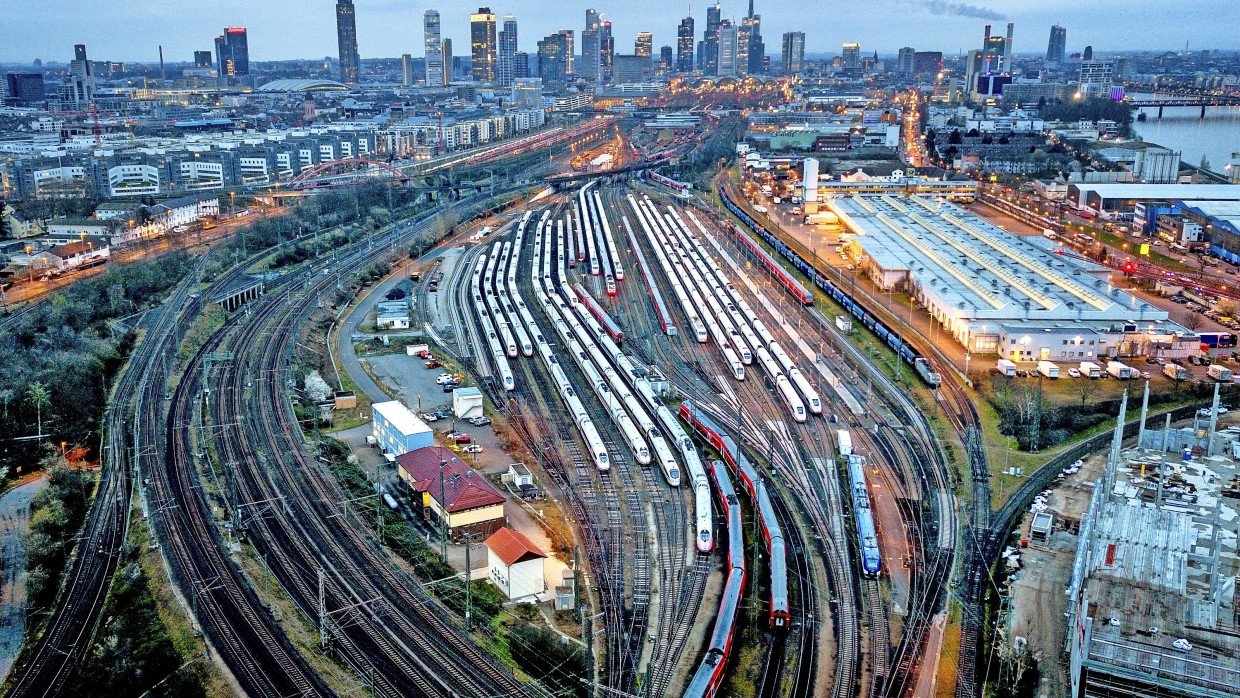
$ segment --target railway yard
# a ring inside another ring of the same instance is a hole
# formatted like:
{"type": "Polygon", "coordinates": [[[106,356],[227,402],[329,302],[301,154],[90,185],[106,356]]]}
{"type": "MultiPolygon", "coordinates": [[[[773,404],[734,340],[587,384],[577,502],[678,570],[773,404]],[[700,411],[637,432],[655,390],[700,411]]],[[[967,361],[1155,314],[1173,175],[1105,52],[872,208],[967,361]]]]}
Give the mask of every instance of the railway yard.
{"type": "MultiPolygon", "coordinates": [[[[938,681],[950,594],[958,600],[958,657],[949,657],[956,695],[974,695],[989,569],[1021,508],[1019,502],[992,513],[981,419],[953,368],[882,306],[829,280],[798,250],[755,222],[739,194],[725,184],[714,207],[672,178],[623,172],[564,181],[534,197],[511,191],[512,207],[450,232],[410,288],[411,331],[480,390],[510,452],[519,449],[567,524],[544,539],[570,538],[555,554],[574,570],[576,605],[545,616],[549,627],[587,655],[579,695],[912,696],[938,681]],[[854,339],[868,332],[927,390],[964,451],[964,478],[948,463],[930,417],[854,339]]],[[[349,491],[331,470],[317,422],[296,409],[294,365],[304,358],[312,328],[334,327],[356,299],[339,291],[376,260],[400,260],[410,241],[434,224],[432,214],[394,225],[267,280],[263,294],[246,302],[178,362],[176,349],[203,308],[247,268],[242,263],[205,286],[191,278],[141,324],[145,331],[106,418],[107,464],[84,536],[90,541],[67,574],[72,603],[58,607],[29,662],[14,679],[14,695],[53,695],[80,658],[75,650],[97,621],[134,506],[149,520],[180,601],[227,681],[245,695],[558,696],[559,667],[532,673],[518,644],[496,654],[498,627],[462,618],[426,579],[383,537],[384,514],[409,522],[432,548],[441,534],[414,502],[433,491],[349,491]]],[[[383,390],[409,403],[411,388],[384,384],[350,353],[334,370],[369,394],[383,390]]],[[[468,220],[487,199],[481,193],[450,203],[454,215],[468,220]]],[[[328,332],[327,343],[357,342],[359,320],[351,315],[339,339],[328,332]]]]}

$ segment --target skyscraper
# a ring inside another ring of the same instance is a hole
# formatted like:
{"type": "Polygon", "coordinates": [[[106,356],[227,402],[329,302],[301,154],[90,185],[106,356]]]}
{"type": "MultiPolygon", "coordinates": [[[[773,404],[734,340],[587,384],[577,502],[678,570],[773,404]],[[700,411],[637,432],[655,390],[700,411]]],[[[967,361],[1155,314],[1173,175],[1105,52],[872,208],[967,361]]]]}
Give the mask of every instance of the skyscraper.
{"type": "Polygon", "coordinates": [[[412,55],[407,53],[402,55],[402,71],[403,75],[402,84],[404,86],[413,86],[416,80],[413,71],[412,55]]]}
{"type": "Polygon", "coordinates": [[[449,38],[441,40],[441,47],[443,66],[442,70],[443,74],[443,85],[447,85],[451,83],[457,73],[457,63],[454,57],[452,40],[449,38]]]}
{"type": "Polygon", "coordinates": [[[1053,25],[1050,29],[1050,33],[1046,58],[1047,62],[1058,64],[1063,64],[1066,51],[1066,28],[1058,25],[1053,25]]]}
{"type": "Polygon", "coordinates": [[[721,21],[720,4],[716,2],[715,6],[707,8],[707,19],[698,64],[705,74],[710,75],[718,74],[719,32],[721,21]]]}
{"type": "Polygon", "coordinates": [[[565,57],[565,74],[571,76],[575,74],[575,63],[574,59],[575,43],[575,34],[574,30],[568,29],[562,29],[558,32],[565,37],[566,54],[565,57]]]}
{"type": "Polygon", "coordinates": [[[426,87],[446,85],[450,81],[446,69],[445,55],[441,39],[440,16],[437,10],[425,10],[424,15],[425,76],[426,87]]]}
{"type": "Polygon", "coordinates": [[[913,72],[913,65],[916,52],[914,48],[910,47],[904,47],[899,50],[897,60],[897,73],[904,75],[911,75],[913,72]]]}
{"type": "Polygon", "coordinates": [[[804,62],[804,32],[787,32],[783,35],[782,48],[783,69],[786,74],[795,75],[802,71],[804,62]]]}
{"type": "Polygon", "coordinates": [[[738,32],[738,41],[742,32],[745,38],[743,47],[738,47],[738,53],[743,51],[744,63],[738,66],[744,74],[762,74],[765,70],[764,60],[765,54],[765,46],[761,36],[760,24],[761,16],[754,13],[754,2],[750,0],[748,15],[742,21],[741,32],[738,32]]]}
{"type": "Polygon", "coordinates": [[[659,69],[660,74],[665,75],[671,72],[675,64],[673,54],[673,47],[665,45],[660,48],[659,69]]]}
{"type": "Polygon", "coordinates": [[[737,74],[741,76],[748,74],[749,62],[750,38],[752,27],[749,22],[749,18],[742,18],[740,25],[737,28],[737,74]]]}
{"type": "Polygon", "coordinates": [[[360,65],[356,32],[355,10],[352,0],[337,0],[336,13],[341,83],[354,84],[358,82],[360,65]]]}
{"type": "Polygon", "coordinates": [[[720,77],[734,77],[739,74],[738,55],[738,27],[732,24],[730,20],[722,20],[719,25],[716,40],[717,48],[716,75],[720,77]]]}
{"type": "Polygon", "coordinates": [[[677,42],[676,71],[680,73],[691,73],[694,65],[694,19],[689,16],[682,19],[677,32],[677,42]]]}
{"type": "Polygon", "coordinates": [[[563,81],[566,76],[566,55],[567,49],[565,36],[561,31],[549,35],[537,43],[538,51],[538,68],[539,76],[544,82],[563,81]]]}
{"type": "Polygon", "coordinates": [[[518,40],[517,21],[513,15],[505,15],[503,23],[503,27],[498,36],[498,81],[501,86],[511,86],[515,77],[515,55],[517,51],[518,40]]]}
{"type": "Polygon", "coordinates": [[[841,61],[844,67],[851,69],[859,68],[861,64],[860,51],[860,44],[855,42],[847,42],[842,45],[841,61]]]}
{"type": "Polygon", "coordinates": [[[634,55],[650,58],[653,56],[653,42],[652,33],[647,31],[638,32],[634,47],[634,55]]]}
{"type": "Polygon", "coordinates": [[[599,34],[600,54],[600,73],[603,80],[610,82],[612,78],[614,52],[614,43],[610,21],[603,21],[600,26],[599,34]]]}
{"type": "Polygon", "coordinates": [[[237,77],[249,76],[248,63],[248,41],[247,30],[242,27],[229,27],[224,29],[224,34],[215,38],[215,43],[218,71],[221,83],[235,82],[237,77]]]}
{"type": "Polygon", "coordinates": [[[494,82],[496,78],[497,47],[496,43],[496,19],[489,7],[483,6],[475,13],[471,14],[471,62],[473,79],[478,82],[494,82]]]}
{"type": "Polygon", "coordinates": [[[590,81],[600,81],[600,60],[601,56],[600,37],[601,22],[598,12],[592,9],[587,9],[585,13],[585,28],[583,32],[581,75],[590,81]]]}

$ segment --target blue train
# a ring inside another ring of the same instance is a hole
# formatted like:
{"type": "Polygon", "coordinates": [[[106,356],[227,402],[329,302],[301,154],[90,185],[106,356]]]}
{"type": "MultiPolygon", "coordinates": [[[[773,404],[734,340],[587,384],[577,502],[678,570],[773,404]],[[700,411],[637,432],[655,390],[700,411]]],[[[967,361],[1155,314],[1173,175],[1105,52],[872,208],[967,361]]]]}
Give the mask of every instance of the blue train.
{"type": "MultiPolygon", "coordinates": [[[[941,384],[941,376],[933,370],[929,362],[901,339],[901,334],[889,328],[854,301],[850,295],[823,275],[817,272],[809,262],[767,230],[733,202],[721,186],[718,193],[726,206],[735,215],[755,234],[772,247],[799,271],[806,275],[813,284],[825,292],[867,328],[873,332],[906,362],[911,365],[922,380],[932,388],[941,384]]],[[[812,297],[802,298],[804,305],[812,304],[812,297]]]]}
{"type": "Polygon", "coordinates": [[[861,555],[863,572],[868,576],[877,576],[881,568],[881,557],[866,482],[864,456],[854,454],[847,456],[849,477],[861,555]]]}

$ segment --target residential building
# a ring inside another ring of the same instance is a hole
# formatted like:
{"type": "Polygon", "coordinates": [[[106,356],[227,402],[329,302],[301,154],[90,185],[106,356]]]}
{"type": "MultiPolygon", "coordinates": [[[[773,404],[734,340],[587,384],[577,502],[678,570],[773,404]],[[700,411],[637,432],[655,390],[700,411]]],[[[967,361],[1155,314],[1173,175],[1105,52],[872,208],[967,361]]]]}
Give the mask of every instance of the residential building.
{"type": "Polygon", "coordinates": [[[336,12],[340,71],[340,81],[346,84],[356,84],[359,78],[360,62],[357,41],[355,9],[352,0],[337,0],[336,12]]]}
{"type": "Polygon", "coordinates": [[[904,47],[899,50],[897,58],[897,67],[896,72],[900,74],[909,76],[913,75],[913,69],[916,51],[911,47],[904,47]]]}
{"type": "Polygon", "coordinates": [[[439,525],[447,525],[450,537],[457,538],[467,533],[489,535],[503,527],[505,520],[503,511],[505,498],[484,476],[474,471],[451,449],[433,446],[413,450],[396,457],[398,476],[405,482],[420,505],[419,513],[426,520],[434,519],[439,525]]]}
{"type": "Polygon", "coordinates": [[[677,29],[676,60],[675,69],[677,73],[687,74],[692,72],[694,67],[694,19],[690,16],[682,19],[677,29]]]}
{"type": "Polygon", "coordinates": [[[719,25],[717,37],[717,69],[716,74],[720,77],[734,77],[739,75],[738,52],[738,27],[734,26],[730,20],[722,20],[719,25]]]}
{"type": "Polygon", "coordinates": [[[634,55],[639,56],[643,56],[648,59],[653,58],[653,40],[652,33],[648,31],[643,31],[638,33],[634,46],[634,55]]]}
{"type": "Polygon", "coordinates": [[[1046,62],[1060,65],[1064,63],[1066,48],[1066,28],[1058,25],[1051,25],[1046,58],[1046,62]]]}
{"type": "Polygon", "coordinates": [[[1109,60],[1083,60],[1081,64],[1079,88],[1083,96],[1104,96],[1109,93],[1113,78],[1115,63],[1109,60]]]}
{"type": "Polygon", "coordinates": [[[447,85],[451,77],[445,72],[447,64],[441,38],[440,14],[435,10],[426,10],[423,17],[424,27],[425,83],[427,87],[447,85]]]}
{"type": "MultiPolygon", "coordinates": [[[[402,454],[419,449],[433,446],[434,433],[422,420],[399,401],[389,401],[371,404],[373,432],[376,445],[390,461],[402,454]]],[[[405,317],[409,317],[406,310],[405,317]]]]}
{"type": "Polygon", "coordinates": [[[506,87],[512,85],[516,75],[516,57],[518,42],[518,30],[516,18],[512,15],[505,15],[503,22],[503,27],[498,36],[498,55],[497,62],[498,84],[506,87]]]}
{"type": "Polygon", "coordinates": [[[719,31],[722,22],[720,5],[717,1],[713,6],[707,8],[707,19],[698,60],[698,65],[705,75],[718,75],[719,31]]]}
{"type": "Polygon", "coordinates": [[[220,84],[236,84],[244,81],[249,76],[248,37],[246,27],[229,27],[224,29],[224,33],[215,39],[216,62],[220,84]]]}
{"type": "Polygon", "coordinates": [[[496,78],[497,45],[496,36],[496,20],[494,14],[489,7],[483,6],[475,13],[471,14],[471,56],[472,76],[475,82],[494,82],[496,78]]]}
{"type": "Polygon", "coordinates": [[[53,246],[39,253],[36,257],[38,261],[35,267],[55,270],[61,272],[106,261],[110,256],[110,247],[106,242],[106,238],[88,239],[53,246]]]}
{"type": "Polygon", "coordinates": [[[504,527],[492,534],[485,542],[488,552],[489,579],[510,601],[525,601],[536,603],[539,595],[545,591],[544,559],[548,556],[523,534],[513,529],[504,527]]]}
{"type": "Polygon", "coordinates": [[[782,49],[782,59],[784,72],[789,75],[797,75],[803,70],[804,60],[804,48],[805,36],[803,32],[796,31],[783,34],[782,49]]]}

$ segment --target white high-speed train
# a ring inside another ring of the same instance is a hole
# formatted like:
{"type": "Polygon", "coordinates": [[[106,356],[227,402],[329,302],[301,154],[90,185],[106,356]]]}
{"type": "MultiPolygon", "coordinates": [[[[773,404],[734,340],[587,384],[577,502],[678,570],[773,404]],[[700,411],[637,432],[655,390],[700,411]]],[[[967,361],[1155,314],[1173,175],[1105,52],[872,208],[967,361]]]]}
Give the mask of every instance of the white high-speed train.
{"type": "Polygon", "coordinates": [[[505,390],[510,391],[515,388],[513,376],[504,347],[501,343],[485,302],[481,290],[484,268],[489,260],[485,255],[481,255],[475,265],[472,287],[475,313],[483,329],[491,356],[505,390]]]}

